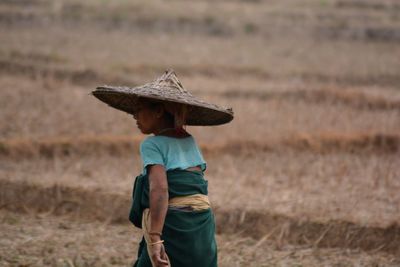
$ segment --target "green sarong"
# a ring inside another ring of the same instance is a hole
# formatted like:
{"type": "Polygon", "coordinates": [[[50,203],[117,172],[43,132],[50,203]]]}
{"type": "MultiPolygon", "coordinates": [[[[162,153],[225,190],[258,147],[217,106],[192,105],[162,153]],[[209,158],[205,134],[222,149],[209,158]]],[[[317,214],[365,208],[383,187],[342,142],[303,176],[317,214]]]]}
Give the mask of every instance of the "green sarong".
{"type": "MultiPolygon", "coordinates": [[[[199,211],[185,211],[169,209],[166,216],[161,238],[163,239],[166,252],[170,260],[172,267],[212,267],[217,266],[217,248],[215,238],[215,223],[214,216],[211,209],[199,211]]],[[[207,182],[203,176],[202,172],[179,170],[167,171],[169,198],[199,194],[208,195],[207,182]]],[[[135,226],[141,228],[142,216],[143,210],[149,207],[149,184],[148,175],[139,175],[136,179],[134,184],[132,208],[130,212],[129,219],[135,226]]],[[[147,250],[145,240],[142,239],[138,252],[138,258],[134,264],[134,267],[151,267],[150,259],[147,250]]]]}

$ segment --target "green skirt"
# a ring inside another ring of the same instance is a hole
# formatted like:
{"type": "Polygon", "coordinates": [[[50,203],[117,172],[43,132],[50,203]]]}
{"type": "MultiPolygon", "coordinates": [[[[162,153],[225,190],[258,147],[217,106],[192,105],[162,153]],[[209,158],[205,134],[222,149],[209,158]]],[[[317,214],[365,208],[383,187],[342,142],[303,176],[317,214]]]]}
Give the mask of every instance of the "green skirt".
{"type": "MultiPolygon", "coordinates": [[[[215,221],[213,213],[211,209],[200,211],[183,211],[168,209],[161,238],[163,239],[166,252],[170,260],[172,267],[212,267],[217,266],[217,247],[215,239],[215,221]]],[[[203,194],[208,195],[207,182],[204,178],[202,173],[198,172],[179,170],[167,171],[168,186],[170,198],[195,194],[203,194]]],[[[134,225],[141,228],[141,223],[143,210],[149,207],[149,183],[147,174],[136,177],[133,193],[133,200],[129,218],[134,225]]],[[[151,264],[144,237],[139,246],[138,257],[134,265],[136,267],[151,267],[151,264]]]]}

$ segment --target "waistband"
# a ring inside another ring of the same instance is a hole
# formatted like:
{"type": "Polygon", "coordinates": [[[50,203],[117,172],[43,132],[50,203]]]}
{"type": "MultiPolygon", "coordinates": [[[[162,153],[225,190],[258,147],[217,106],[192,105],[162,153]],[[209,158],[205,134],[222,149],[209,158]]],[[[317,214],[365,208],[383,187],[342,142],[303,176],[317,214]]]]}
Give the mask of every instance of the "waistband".
{"type": "Polygon", "coordinates": [[[181,209],[186,210],[197,211],[206,210],[210,208],[210,202],[208,196],[203,194],[194,194],[192,195],[175,197],[170,199],[168,204],[169,208],[176,209],[181,209]]]}

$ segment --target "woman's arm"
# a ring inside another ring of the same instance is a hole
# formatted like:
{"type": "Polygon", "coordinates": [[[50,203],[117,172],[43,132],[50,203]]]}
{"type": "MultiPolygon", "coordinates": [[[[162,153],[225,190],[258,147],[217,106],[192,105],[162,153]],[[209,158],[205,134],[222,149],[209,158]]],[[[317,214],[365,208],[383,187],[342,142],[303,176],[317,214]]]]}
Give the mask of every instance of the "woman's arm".
{"type": "MultiPolygon", "coordinates": [[[[165,218],[167,212],[169,195],[168,194],[168,185],[167,180],[166,171],[163,165],[156,164],[148,167],[149,178],[150,186],[150,218],[151,222],[150,227],[150,233],[161,233],[163,229],[165,218]]],[[[156,244],[152,245],[151,251],[149,251],[149,255],[152,259],[155,266],[167,266],[168,262],[164,247],[162,243],[156,243],[162,238],[157,234],[150,234],[150,238],[151,242],[156,244]]]]}
{"type": "MultiPolygon", "coordinates": [[[[161,233],[162,231],[168,207],[168,197],[169,199],[168,190],[168,186],[166,172],[164,166],[157,164],[148,167],[150,187],[150,209],[151,227],[150,232],[156,232],[161,233]]],[[[152,237],[157,237],[157,236],[152,236],[152,237]]],[[[158,240],[160,237],[158,236],[158,240]]]]}

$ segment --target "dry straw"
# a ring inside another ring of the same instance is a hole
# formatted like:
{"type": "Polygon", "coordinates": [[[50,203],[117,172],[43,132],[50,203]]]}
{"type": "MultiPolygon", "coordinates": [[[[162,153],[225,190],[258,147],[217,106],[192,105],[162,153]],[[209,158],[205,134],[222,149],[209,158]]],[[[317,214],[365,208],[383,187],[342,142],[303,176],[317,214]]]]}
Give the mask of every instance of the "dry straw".
{"type": "Polygon", "coordinates": [[[134,88],[125,87],[102,86],[97,88],[91,93],[100,100],[117,109],[133,114],[140,98],[148,99],[181,105],[187,107],[185,125],[195,125],[200,126],[224,124],[230,122],[233,118],[233,112],[231,108],[225,108],[198,99],[184,88],[173,70],[167,70],[163,75],[154,81],[134,88]]]}

